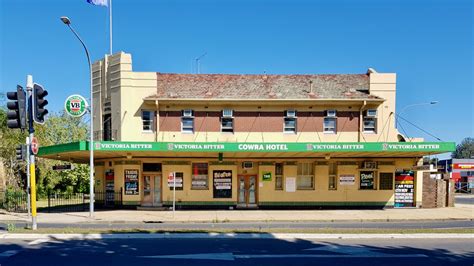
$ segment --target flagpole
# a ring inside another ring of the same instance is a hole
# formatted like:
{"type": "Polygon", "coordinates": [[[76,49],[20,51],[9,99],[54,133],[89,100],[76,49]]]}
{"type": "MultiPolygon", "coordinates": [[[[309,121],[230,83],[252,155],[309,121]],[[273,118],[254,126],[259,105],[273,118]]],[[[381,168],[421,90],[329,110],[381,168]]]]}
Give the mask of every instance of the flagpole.
{"type": "Polygon", "coordinates": [[[109,54],[112,55],[112,24],[112,0],[109,0],[109,41],[110,47],[109,54]]]}

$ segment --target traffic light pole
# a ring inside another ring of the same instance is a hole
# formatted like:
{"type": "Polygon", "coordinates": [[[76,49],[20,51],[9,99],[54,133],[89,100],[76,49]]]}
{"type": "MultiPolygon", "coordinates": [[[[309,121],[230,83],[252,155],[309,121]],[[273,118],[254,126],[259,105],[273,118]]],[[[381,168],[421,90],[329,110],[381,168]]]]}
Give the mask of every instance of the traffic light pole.
{"type": "MultiPolygon", "coordinates": [[[[31,149],[31,145],[28,145],[29,161],[29,165],[31,192],[31,206],[32,226],[32,230],[37,230],[37,220],[36,199],[36,191],[35,168],[35,157],[33,153],[30,149],[31,149]]],[[[33,78],[30,74],[27,77],[27,83],[26,90],[27,88],[28,109],[27,114],[28,112],[29,134],[29,144],[34,137],[33,114],[32,96],[33,84],[33,78]]]]}
{"type": "Polygon", "coordinates": [[[31,191],[30,182],[30,170],[29,172],[30,164],[30,158],[29,160],[30,152],[30,142],[29,137],[26,137],[26,144],[27,148],[26,151],[27,173],[27,204],[28,214],[28,218],[31,218],[31,207],[30,194],[31,196],[30,189],[31,191]]]}

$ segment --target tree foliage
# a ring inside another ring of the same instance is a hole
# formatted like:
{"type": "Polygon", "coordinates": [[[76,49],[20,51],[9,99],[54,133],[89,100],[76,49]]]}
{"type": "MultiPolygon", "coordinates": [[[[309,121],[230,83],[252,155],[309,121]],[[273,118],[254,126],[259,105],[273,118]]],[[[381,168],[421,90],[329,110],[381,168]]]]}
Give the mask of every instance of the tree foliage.
{"type": "MultiPolygon", "coordinates": [[[[68,171],[53,171],[51,166],[64,163],[60,161],[40,158],[37,157],[36,166],[36,176],[37,188],[39,196],[45,195],[49,191],[74,192],[88,192],[88,177],[89,169],[88,165],[73,164],[76,169],[68,171]]],[[[77,141],[86,139],[88,133],[86,124],[79,118],[73,118],[63,112],[48,114],[44,125],[35,124],[35,134],[41,146],[47,146],[77,141]]],[[[26,188],[26,169],[25,162],[18,162],[15,158],[15,149],[19,144],[24,144],[28,133],[17,130],[8,129],[6,125],[6,111],[0,108],[0,159],[7,170],[5,179],[8,186],[15,188],[26,188]]]]}
{"type": "Polygon", "coordinates": [[[461,143],[456,146],[456,150],[452,153],[452,157],[458,159],[469,159],[474,158],[474,138],[468,137],[461,142],[461,143]]]}

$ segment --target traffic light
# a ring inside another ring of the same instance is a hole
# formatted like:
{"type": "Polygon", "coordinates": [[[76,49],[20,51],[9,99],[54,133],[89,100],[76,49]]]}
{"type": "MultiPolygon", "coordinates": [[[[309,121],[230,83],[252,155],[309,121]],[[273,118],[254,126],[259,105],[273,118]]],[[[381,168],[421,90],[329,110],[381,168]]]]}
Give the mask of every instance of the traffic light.
{"type": "Polygon", "coordinates": [[[27,149],[26,145],[19,145],[16,149],[16,160],[21,161],[25,159],[26,159],[26,147],[27,149]]]}
{"type": "Polygon", "coordinates": [[[36,123],[43,124],[45,115],[48,113],[48,110],[44,108],[48,103],[48,102],[45,98],[48,94],[48,92],[40,85],[35,83],[33,87],[32,103],[33,105],[32,110],[33,108],[33,119],[36,123]]]}
{"type": "Polygon", "coordinates": [[[12,128],[13,129],[18,128],[22,130],[26,128],[26,96],[25,92],[21,86],[17,85],[17,92],[7,92],[7,98],[12,101],[7,102],[7,107],[9,111],[7,113],[7,124],[8,128],[12,128]]]}

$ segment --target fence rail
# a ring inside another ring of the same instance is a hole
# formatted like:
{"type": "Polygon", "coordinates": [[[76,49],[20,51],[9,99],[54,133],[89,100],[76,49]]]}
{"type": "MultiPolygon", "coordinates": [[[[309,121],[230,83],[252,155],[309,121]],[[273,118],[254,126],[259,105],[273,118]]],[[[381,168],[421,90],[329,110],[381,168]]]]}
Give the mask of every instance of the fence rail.
{"type": "Polygon", "coordinates": [[[474,193],[474,183],[470,182],[456,182],[455,185],[455,189],[456,193],[474,193]]]}
{"type": "MultiPolygon", "coordinates": [[[[52,193],[48,193],[47,198],[37,200],[37,208],[39,212],[66,212],[87,211],[89,210],[90,196],[89,194],[81,193],[52,193]]],[[[27,212],[27,194],[23,191],[0,191],[0,208],[12,212],[27,212]]],[[[119,208],[123,207],[122,194],[122,188],[118,191],[99,191],[95,192],[95,204],[96,208],[119,208]]]]}

